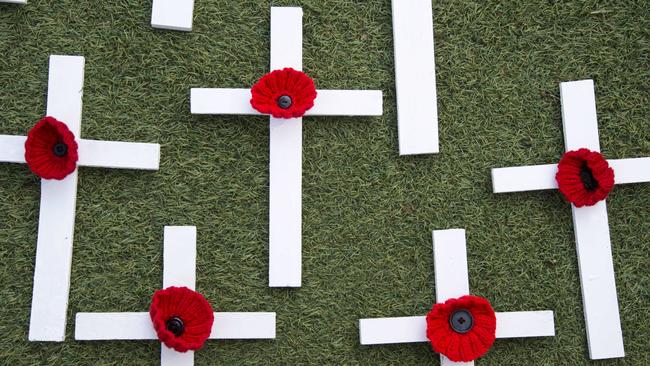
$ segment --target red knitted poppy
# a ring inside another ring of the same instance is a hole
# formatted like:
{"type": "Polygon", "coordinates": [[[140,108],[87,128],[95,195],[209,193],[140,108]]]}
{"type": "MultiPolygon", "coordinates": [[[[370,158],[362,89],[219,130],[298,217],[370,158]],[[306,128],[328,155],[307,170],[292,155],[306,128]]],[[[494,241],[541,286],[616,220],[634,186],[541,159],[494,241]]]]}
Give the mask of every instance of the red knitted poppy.
{"type": "Polygon", "coordinates": [[[581,148],[580,150],[566,152],[558,164],[558,170],[556,177],[560,191],[568,201],[572,202],[576,207],[591,206],[600,201],[605,199],[613,188],[615,183],[613,170],[608,163],[600,153],[581,148]]]}
{"type": "Polygon", "coordinates": [[[168,347],[180,352],[200,349],[211,333],[214,317],[212,307],[201,294],[185,287],[171,287],[156,291],[152,299],[149,313],[159,339],[168,347]]]}
{"type": "Polygon", "coordinates": [[[450,299],[443,303],[435,304],[426,317],[427,325],[427,336],[431,343],[433,350],[444,355],[449,359],[456,362],[469,362],[485,354],[492,345],[496,337],[496,315],[488,300],[481,297],[467,295],[456,299],[450,299]],[[454,329],[451,324],[451,315],[460,310],[464,310],[471,314],[471,328],[462,334],[454,329]]]}
{"type": "Polygon", "coordinates": [[[78,158],[78,146],[74,134],[70,131],[65,123],[59,121],[52,117],[44,117],[29,131],[25,145],[25,160],[32,172],[44,179],[54,179],[61,180],[71,173],[75,171],[78,158]]]}
{"type": "Polygon", "coordinates": [[[304,73],[290,68],[286,68],[281,70],[276,70],[263,76],[251,89],[252,98],[250,102],[254,109],[264,114],[270,114],[274,117],[287,119],[300,117],[304,115],[306,111],[313,107],[317,94],[313,80],[304,73]]]}

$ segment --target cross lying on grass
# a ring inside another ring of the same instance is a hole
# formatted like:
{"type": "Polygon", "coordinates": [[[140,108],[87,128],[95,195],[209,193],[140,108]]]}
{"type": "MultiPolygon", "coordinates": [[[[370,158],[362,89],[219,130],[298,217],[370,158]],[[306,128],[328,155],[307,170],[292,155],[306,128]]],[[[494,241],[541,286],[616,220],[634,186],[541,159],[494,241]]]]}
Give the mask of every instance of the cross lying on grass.
{"type": "MultiPolygon", "coordinates": [[[[465,230],[459,229],[439,230],[433,231],[433,249],[435,276],[436,303],[443,303],[449,299],[469,295],[469,285],[465,234],[465,230]]],[[[369,345],[403,343],[428,342],[427,333],[427,323],[424,316],[364,319],[359,320],[360,340],[361,345],[369,345]]],[[[496,338],[504,338],[541,337],[555,335],[553,315],[553,311],[531,311],[527,312],[496,312],[497,321],[496,338]]],[[[473,362],[461,363],[452,362],[441,354],[441,365],[473,365],[473,362]]]]}
{"type": "MultiPolygon", "coordinates": [[[[606,204],[604,200],[592,206],[578,208],[572,205],[572,211],[585,318],[589,350],[591,359],[600,359],[624,357],[624,349],[617,297],[606,204]]],[[[561,83],[560,88],[565,145],[567,151],[584,148],[594,151],[600,151],[595,100],[594,86],[592,79],[561,83]]],[[[555,177],[558,170],[557,164],[492,169],[493,189],[495,193],[515,192],[550,189],[558,189],[558,184],[555,177]]],[[[615,184],[650,182],[650,157],[643,158],[608,160],[615,173],[615,184]]]]}
{"type": "MultiPolygon", "coordinates": [[[[122,313],[76,313],[75,339],[84,341],[107,340],[154,340],[158,339],[148,312],[126,312],[122,313]]],[[[192,226],[169,226],[164,228],[163,279],[163,289],[172,286],[182,286],[194,290],[196,275],[196,228],[192,226]]],[[[275,339],[275,329],[276,313],[215,312],[212,330],[209,339],[275,339]]],[[[191,366],[194,362],[194,351],[189,351],[182,353],[161,344],[161,366],[191,366]]]]}
{"type": "MultiPolygon", "coordinates": [[[[41,179],[41,191],[40,210],[29,337],[30,341],[63,341],[65,337],[66,315],[70,282],[77,184],[77,169],[62,180],[41,179]]],[[[79,159],[76,165],[93,167],[127,169],[157,170],[159,168],[160,148],[158,144],[132,143],[80,139],[83,88],[85,58],[78,56],[50,56],[47,107],[47,115],[64,122],[77,139],[79,159]]],[[[25,146],[26,136],[16,136],[0,135],[0,162],[25,163],[25,146]]]]}
{"type": "MultiPolygon", "coordinates": [[[[302,118],[281,119],[270,117],[270,155],[269,266],[269,286],[274,287],[301,287],[302,159],[302,118]]],[[[302,8],[272,7],[271,12],[271,70],[286,68],[302,70],[302,8]]],[[[314,106],[306,112],[304,116],[377,116],[382,114],[382,91],[318,90],[314,106]]],[[[260,115],[251,105],[251,89],[216,89],[194,88],[191,92],[191,113],[196,114],[225,114],[260,115]]]]}

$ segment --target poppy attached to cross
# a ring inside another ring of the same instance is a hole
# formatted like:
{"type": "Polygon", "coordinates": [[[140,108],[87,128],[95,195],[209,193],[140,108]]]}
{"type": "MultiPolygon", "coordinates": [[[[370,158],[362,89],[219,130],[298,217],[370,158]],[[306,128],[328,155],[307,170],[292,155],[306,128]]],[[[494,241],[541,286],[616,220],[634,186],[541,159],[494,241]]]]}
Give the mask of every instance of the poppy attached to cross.
{"type": "Polygon", "coordinates": [[[360,344],[365,345],[404,343],[430,342],[434,351],[441,353],[441,365],[446,366],[458,364],[473,365],[473,360],[487,353],[495,338],[547,337],[555,335],[553,311],[494,312],[490,304],[486,299],[469,295],[469,287],[465,232],[462,228],[450,230],[437,230],[433,232],[433,247],[435,278],[435,289],[437,302],[427,316],[363,319],[359,320],[360,344]]]}
{"type": "Polygon", "coordinates": [[[191,366],[194,362],[194,351],[200,349],[207,339],[274,339],[276,335],[276,314],[272,312],[212,312],[211,306],[203,296],[194,291],[196,280],[196,228],[192,226],[166,226],[164,231],[163,274],[163,289],[154,294],[149,312],[99,313],[76,313],[75,339],[83,341],[114,340],[161,340],[161,366],[191,366]]]}
{"type": "Polygon", "coordinates": [[[494,193],[516,192],[551,189],[559,189],[572,204],[572,211],[589,351],[591,359],[601,359],[625,357],[617,297],[606,204],[605,199],[614,184],[650,182],[650,157],[640,158],[605,160],[598,154],[600,150],[593,80],[583,80],[560,83],[560,90],[565,146],[567,152],[559,164],[553,164],[492,169],[493,189],[494,193]]]}
{"type": "Polygon", "coordinates": [[[269,287],[301,287],[302,208],[302,116],[378,116],[382,114],[382,92],[378,90],[315,90],[315,97],[304,88],[310,85],[301,71],[302,67],[302,9],[295,7],[271,7],[271,73],[262,78],[252,89],[213,89],[197,88],[191,89],[191,114],[270,115],[270,171],[269,188],[270,192],[269,227],[269,287]],[[276,75],[289,69],[294,70],[291,76],[276,75]],[[270,97],[276,105],[272,106],[267,102],[270,97]],[[265,84],[264,93],[256,93],[265,84]],[[267,83],[269,77],[277,83],[267,83]]]}
{"type": "Polygon", "coordinates": [[[27,163],[32,171],[41,177],[41,197],[29,337],[30,341],[63,341],[65,337],[66,319],[72,257],[78,166],[125,169],[158,170],[160,157],[160,145],[156,144],[90,140],[80,138],[85,59],[79,56],[50,56],[47,104],[47,116],[30,131],[29,136],[16,136],[0,135],[0,162],[27,163]]]}

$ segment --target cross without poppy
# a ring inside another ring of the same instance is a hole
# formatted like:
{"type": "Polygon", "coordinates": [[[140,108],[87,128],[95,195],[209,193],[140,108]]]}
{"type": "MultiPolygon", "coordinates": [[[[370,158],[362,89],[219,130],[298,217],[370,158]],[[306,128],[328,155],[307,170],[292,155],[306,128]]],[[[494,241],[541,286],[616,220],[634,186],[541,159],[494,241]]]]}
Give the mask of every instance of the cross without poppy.
{"type": "Polygon", "coordinates": [[[161,342],[161,366],[191,366],[194,362],[194,351],[201,349],[207,339],[275,339],[276,314],[268,312],[213,312],[213,305],[201,294],[195,291],[196,277],[196,228],[192,226],[165,226],[164,231],[163,274],[163,289],[154,292],[148,312],[107,313],[76,313],[75,339],[82,341],[113,340],[157,340],[161,342]]]}
{"type": "Polygon", "coordinates": [[[75,214],[78,166],[125,169],[159,170],[160,146],[156,144],[89,140],[80,138],[85,59],[79,56],[50,56],[46,116],[36,123],[26,136],[0,135],[0,162],[26,163],[31,171],[41,178],[41,195],[29,336],[29,341],[63,341],[65,337],[66,317],[70,282],[75,214]]]}
{"type": "Polygon", "coordinates": [[[560,83],[560,94],[565,145],[566,152],[558,164],[552,164],[492,169],[493,192],[498,193],[551,189],[558,189],[571,204],[578,261],[589,352],[591,359],[617,358],[625,355],[616,289],[607,211],[606,200],[615,184],[650,182],[650,157],[606,160],[600,153],[594,86],[592,79],[560,83]]]}
{"type": "Polygon", "coordinates": [[[270,116],[269,194],[269,287],[300,287],[302,274],[301,260],[302,236],[302,117],[315,116],[382,116],[382,92],[378,90],[330,90],[316,89],[317,81],[313,80],[302,71],[302,9],[295,7],[271,7],[271,72],[260,77],[251,89],[217,89],[191,88],[191,114],[266,115],[270,116]]]}
{"type": "Polygon", "coordinates": [[[465,234],[463,229],[433,231],[433,247],[437,303],[432,308],[426,316],[363,319],[359,320],[360,340],[361,345],[372,345],[398,343],[429,342],[434,351],[441,354],[441,365],[446,366],[461,362],[465,365],[473,365],[474,360],[486,354],[492,346],[496,338],[544,337],[555,335],[553,315],[552,311],[495,312],[487,299],[481,297],[469,295],[469,286],[465,234]]]}

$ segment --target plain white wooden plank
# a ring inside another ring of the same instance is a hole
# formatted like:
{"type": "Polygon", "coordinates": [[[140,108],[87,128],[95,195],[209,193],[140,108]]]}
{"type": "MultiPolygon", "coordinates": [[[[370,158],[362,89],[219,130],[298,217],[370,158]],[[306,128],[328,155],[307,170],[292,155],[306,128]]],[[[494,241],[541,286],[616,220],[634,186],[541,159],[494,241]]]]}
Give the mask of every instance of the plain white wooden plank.
{"type": "Polygon", "coordinates": [[[624,357],[624,349],[617,296],[606,205],[606,201],[600,201],[594,206],[578,208],[572,206],[575,236],[581,284],[584,311],[589,349],[591,359],[599,359],[624,357]]]}
{"type": "Polygon", "coordinates": [[[366,345],[427,342],[426,327],[426,316],[410,316],[408,317],[397,317],[385,318],[363,319],[359,319],[360,345],[366,345]]]}
{"type": "Polygon", "coordinates": [[[0,0],[0,3],[4,3],[21,4],[26,4],[27,2],[27,0],[0,0]]]}
{"type": "MultiPolygon", "coordinates": [[[[41,196],[32,303],[29,336],[29,341],[63,341],[65,337],[66,316],[70,283],[77,183],[77,172],[76,170],[63,180],[41,180],[41,196]]],[[[81,119],[85,58],[73,56],[51,56],[49,68],[47,115],[66,123],[75,136],[79,136],[81,119]]]]}
{"type": "Polygon", "coordinates": [[[379,116],[383,114],[383,104],[382,91],[378,90],[317,90],[317,96],[314,107],[306,112],[305,116],[379,116]]]}
{"type": "Polygon", "coordinates": [[[558,188],[557,182],[555,178],[557,171],[557,164],[544,164],[546,165],[523,166],[519,167],[497,168],[491,170],[492,177],[493,193],[519,192],[538,190],[554,189],[558,188]]]}
{"type": "Polygon", "coordinates": [[[149,143],[135,143],[112,141],[103,141],[82,139],[78,141],[79,149],[79,157],[78,166],[109,168],[125,169],[158,170],[160,158],[160,145],[149,143]]]}
{"type": "Polygon", "coordinates": [[[538,337],[555,336],[555,331],[554,316],[553,311],[524,311],[520,312],[496,312],[497,321],[496,338],[513,338],[538,337]]]}
{"type": "Polygon", "coordinates": [[[650,182],[650,157],[646,157],[644,158],[616,159],[608,160],[608,162],[615,172],[615,184],[628,184],[635,183],[650,182]]]}
{"type": "MultiPolygon", "coordinates": [[[[269,286],[274,287],[301,287],[302,215],[302,118],[288,119],[278,119],[270,117],[270,175],[269,188],[270,192],[269,245],[269,286]]],[[[271,12],[271,70],[287,67],[302,70],[302,8],[272,7],[271,12]]]]}
{"type": "Polygon", "coordinates": [[[169,348],[163,344],[161,344],[161,366],[190,366],[194,365],[194,351],[189,351],[182,353],[183,352],[178,352],[173,349],[169,348]]]}
{"type": "Polygon", "coordinates": [[[252,96],[250,89],[220,88],[191,88],[190,93],[191,114],[223,114],[227,115],[231,114],[242,115],[261,115],[261,113],[254,109],[250,102],[252,96]]]}
{"type": "Polygon", "coordinates": [[[157,28],[184,31],[192,31],[194,0],[153,0],[151,23],[152,27],[157,28]]]}
{"type": "Polygon", "coordinates": [[[566,151],[576,150],[581,148],[585,148],[595,151],[600,151],[594,87],[593,80],[582,80],[580,81],[564,82],[560,84],[560,93],[565,145],[566,151]]]}
{"type": "Polygon", "coordinates": [[[276,336],[276,313],[272,312],[219,312],[214,314],[214,321],[210,339],[274,339],[276,336]]]}
{"type": "Polygon", "coordinates": [[[194,291],[196,280],[196,227],[192,226],[164,226],[163,289],[171,286],[186,287],[194,291]]]}
{"type": "Polygon", "coordinates": [[[110,312],[108,313],[77,313],[75,324],[75,340],[156,340],[157,336],[152,324],[151,318],[149,312],[110,312]]]}
{"type": "MultiPolygon", "coordinates": [[[[110,312],[108,313],[77,313],[75,327],[75,340],[156,340],[157,336],[152,324],[149,312],[110,312]]],[[[272,312],[214,312],[215,318],[210,339],[274,339],[276,335],[276,314],[272,312]]]]}
{"type": "Polygon", "coordinates": [[[25,163],[25,146],[26,136],[0,135],[0,162],[17,163],[25,163]]]}
{"type": "MultiPolygon", "coordinates": [[[[317,96],[314,107],[306,112],[304,116],[377,116],[382,115],[383,111],[382,91],[376,90],[317,90],[317,96]]],[[[250,89],[230,89],[192,88],[190,98],[192,114],[212,114],[261,115],[250,105],[251,94],[250,89]]]]}
{"type": "Polygon", "coordinates": [[[435,274],[436,294],[437,303],[442,303],[451,298],[457,298],[469,294],[469,287],[466,244],[465,233],[465,229],[452,229],[448,230],[433,230],[433,250],[435,274]]]}
{"type": "Polygon", "coordinates": [[[398,122],[399,145],[400,155],[439,153],[439,148],[437,100],[436,88],[432,4],[432,0],[392,0],[395,70],[398,122]]]}

